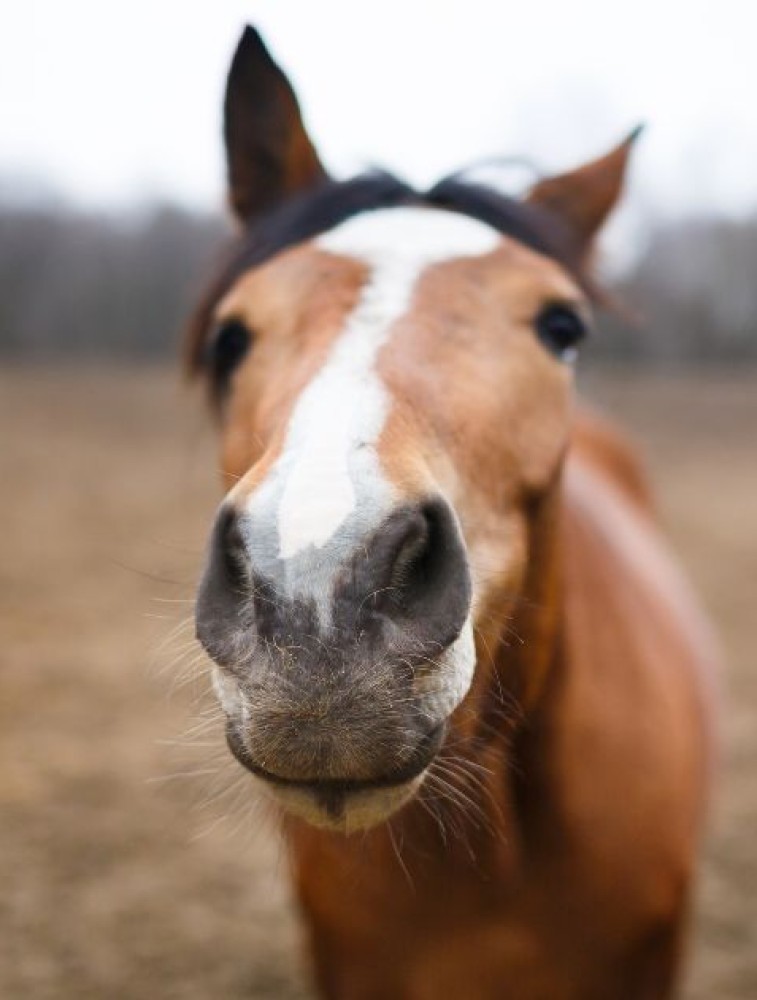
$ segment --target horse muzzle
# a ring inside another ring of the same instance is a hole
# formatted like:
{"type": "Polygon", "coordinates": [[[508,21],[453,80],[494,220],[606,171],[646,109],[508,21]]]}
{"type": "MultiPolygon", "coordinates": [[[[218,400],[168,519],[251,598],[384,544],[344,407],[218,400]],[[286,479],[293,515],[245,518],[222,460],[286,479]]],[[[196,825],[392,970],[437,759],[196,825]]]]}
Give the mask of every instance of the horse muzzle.
{"type": "Polygon", "coordinates": [[[321,551],[305,552],[296,567],[286,560],[268,558],[248,514],[224,503],[218,515],[197,603],[197,636],[216,664],[215,687],[227,717],[227,742],[236,759],[261,780],[280,804],[314,824],[347,831],[380,822],[411,798],[443,742],[448,718],[470,687],[475,659],[470,613],[471,587],[465,550],[453,512],[443,499],[435,499],[392,510],[370,533],[363,530],[347,546],[344,537],[321,551]]]}

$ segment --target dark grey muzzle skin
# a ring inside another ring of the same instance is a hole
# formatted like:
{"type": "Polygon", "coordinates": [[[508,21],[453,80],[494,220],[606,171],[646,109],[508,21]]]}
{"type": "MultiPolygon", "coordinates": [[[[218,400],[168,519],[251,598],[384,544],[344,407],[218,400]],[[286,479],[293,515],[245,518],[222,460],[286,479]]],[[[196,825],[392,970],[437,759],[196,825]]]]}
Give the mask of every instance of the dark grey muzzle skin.
{"type": "Polygon", "coordinates": [[[227,504],[221,506],[211,537],[206,566],[199,589],[196,611],[197,637],[235,692],[232,708],[227,705],[227,738],[232,752],[246,768],[273,784],[307,786],[317,791],[327,809],[334,798],[354,790],[405,782],[428,766],[444,740],[446,717],[439,718],[435,675],[445,653],[458,638],[470,612],[471,584],[465,550],[455,517],[445,500],[437,498],[393,511],[334,574],[326,622],[321,600],[286,597],[271,579],[256,573],[242,529],[244,516],[227,504]]]}

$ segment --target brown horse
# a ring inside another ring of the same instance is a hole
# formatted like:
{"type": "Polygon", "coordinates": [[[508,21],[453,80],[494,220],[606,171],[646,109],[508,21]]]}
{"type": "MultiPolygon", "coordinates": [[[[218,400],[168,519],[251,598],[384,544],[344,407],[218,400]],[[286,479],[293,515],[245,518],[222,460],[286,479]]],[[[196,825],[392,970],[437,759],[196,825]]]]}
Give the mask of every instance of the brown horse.
{"type": "Polygon", "coordinates": [[[593,239],[620,192],[632,139],[585,167],[540,182],[519,202],[454,175],[422,194],[383,172],[338,182],[328,177],[305,131],[293,90],[252,29],[246,29],[230,70],[224,112],[231,201],[243,228],[229,260],[199,310],[188,343],[191,369],[207,380],[220,428],[226,493],[215,524],[197,604],[197,632],[210,657],[232,752],[279,804],[321,993],[329,998],[575,1000],[668,997],[676,980],[710,764],[710,636],[656,529],[643,477],[622,437],[574,404],[572,360],[590,324],[595,289],[586,271],[593,239]]]}

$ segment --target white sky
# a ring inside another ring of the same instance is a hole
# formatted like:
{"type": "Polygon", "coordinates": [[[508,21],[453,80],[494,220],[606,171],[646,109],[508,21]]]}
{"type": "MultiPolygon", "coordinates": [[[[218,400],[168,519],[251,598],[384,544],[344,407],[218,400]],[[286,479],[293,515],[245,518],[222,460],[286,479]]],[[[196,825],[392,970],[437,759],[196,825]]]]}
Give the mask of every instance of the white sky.
{"type": "Polygon", "coordinates": [[[226,67],[244,21],[255,22],[295,83],[322,158],[339,174],[369,163],[383,163],[417,182],[426,182],[468,161],[491,154],[526,154],[548,168],[563,168],[604,151],[640,120],[649,124],[636,157],[631,196],[635,216],[705,209],[741,213],[757,207],[757,3],[752,0],[463,0],[214,0],[4,0],[0,22],[0,177],[42,185],[86,205],[117,206],[162,196],[200,207],[217,207],[221,198],[220,104],[226,67]]]}

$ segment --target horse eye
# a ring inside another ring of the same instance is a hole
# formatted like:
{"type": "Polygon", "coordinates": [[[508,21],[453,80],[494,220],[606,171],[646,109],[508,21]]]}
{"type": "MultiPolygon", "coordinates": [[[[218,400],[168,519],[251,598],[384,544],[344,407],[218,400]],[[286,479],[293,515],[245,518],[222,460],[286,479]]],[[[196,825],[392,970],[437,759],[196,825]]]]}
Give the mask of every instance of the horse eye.
{"type": "Polygon", "coordinates": [[[231,320],[221,324],[209,341],[207,351],[207,367],[215,383],[221,385],[228,381],[233,372],[247,353],[251,343],[251,334],[240,320],[231,320]]]}
{"type": "Polygon", "coordinates": [[[553,304],[546,307],[538,316],[535,323],[537,334],[544,345],[559,358],[567,362],[574,360],[578,344],[586,337],[587,330],[585,322],[577,312],[569,306],[557,304],[553,304]]]}

